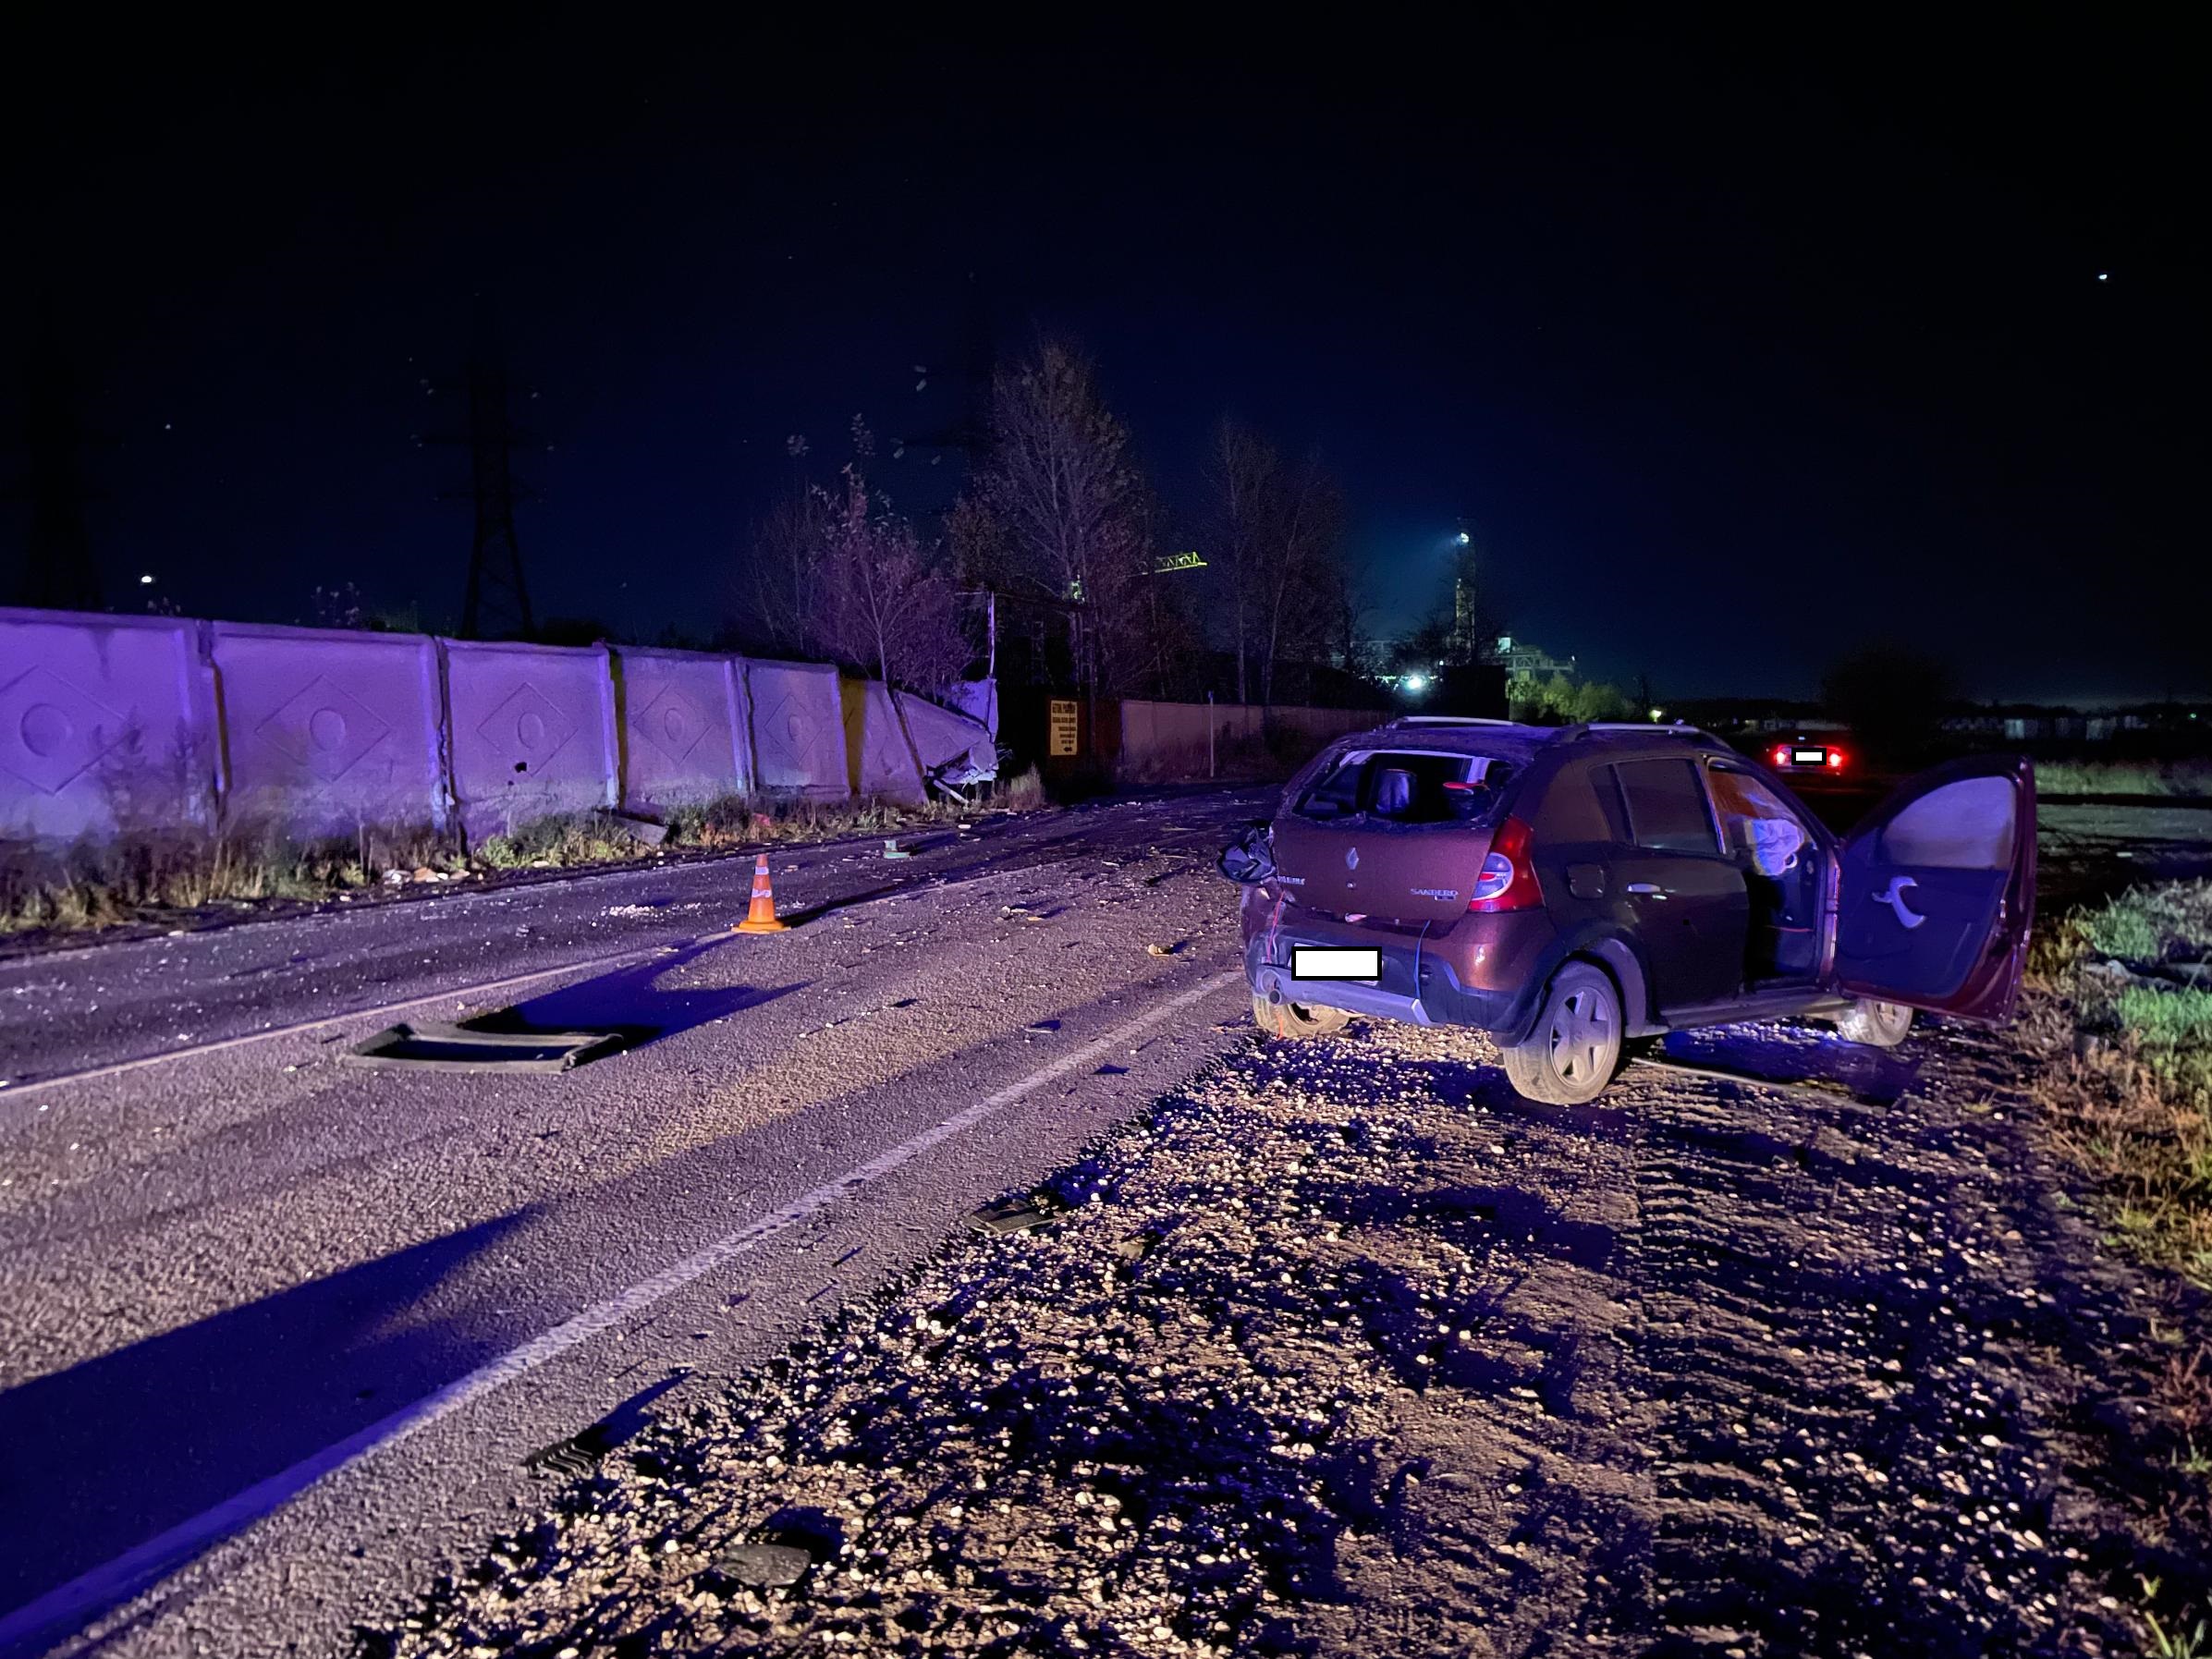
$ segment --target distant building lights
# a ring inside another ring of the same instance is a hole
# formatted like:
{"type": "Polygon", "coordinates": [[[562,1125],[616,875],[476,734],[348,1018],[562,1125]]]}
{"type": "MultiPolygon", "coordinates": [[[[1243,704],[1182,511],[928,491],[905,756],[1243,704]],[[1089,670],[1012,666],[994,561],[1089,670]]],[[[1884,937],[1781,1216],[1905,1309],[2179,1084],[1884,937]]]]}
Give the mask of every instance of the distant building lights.
{"type": "Polygon", "coordinates": [[[140,579],[141,585],[152,585],[155,579],[154,576],[149,573],[141,575],[140,579]]]}

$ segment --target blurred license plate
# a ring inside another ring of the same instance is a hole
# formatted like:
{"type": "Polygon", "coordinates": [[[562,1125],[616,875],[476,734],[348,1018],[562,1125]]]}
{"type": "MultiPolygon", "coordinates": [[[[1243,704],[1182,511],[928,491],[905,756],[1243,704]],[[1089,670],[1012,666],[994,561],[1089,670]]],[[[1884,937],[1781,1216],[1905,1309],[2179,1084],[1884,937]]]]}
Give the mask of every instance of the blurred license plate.
{"type": "Polygon", "coordinates": [[[1827,750],[1819,748],[1798,748],[1791,750],[1792,763],[1802,765],[1824,765],[1827,759],[1827,750]]]}
{"type": "Polygon", "coordinates": [[[1293,978],[1299,980],[1331,981],[1370,981],[1379,979],[1381,969],[1379,949],[1334,948],[1294,946],[1292,952],[1293,978]]]}

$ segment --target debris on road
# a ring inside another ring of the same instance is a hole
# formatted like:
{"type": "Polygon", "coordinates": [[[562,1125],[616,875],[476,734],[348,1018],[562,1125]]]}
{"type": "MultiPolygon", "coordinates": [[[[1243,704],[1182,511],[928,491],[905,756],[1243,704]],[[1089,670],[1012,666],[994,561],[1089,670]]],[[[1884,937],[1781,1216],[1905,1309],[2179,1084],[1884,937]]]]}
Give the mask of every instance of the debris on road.
{"type": "Polygon", "coordinates": [[[716,1558],[715,1568],[739,1583],[754,1588],[779,1588],[797,1584],[813,1566],[813,1559],[804,1549],[772,1543],[741,1543],[731,1546],[716,1558]]]}
{"type": "Polygon", "coordinates": [[[620,812],[609,812],[605,819],[605,827],[611,836],[650,847],[660,847],[668,839],[669,826],[657,821],[620,812]]]}
{"type": "Polygon", "coordinates": [[[561,1073],[617,1052],[627,1044],[626,1033],[606,1031],[529,1031],[486,1030],[458,1023],[398,1023],[370,1037],[339,1056],[345,1064],[373,1067],[561,1073]]]}
{"type": "Polygon", "coordinates": [[[1041,1190],[1002,1199],[974,1211],[972,1220],[977,1231],[993,1236],[1034,1230],[1057,1219],[1069,1207],[1056,1199],[1048,1190],[1041,1190]]]}

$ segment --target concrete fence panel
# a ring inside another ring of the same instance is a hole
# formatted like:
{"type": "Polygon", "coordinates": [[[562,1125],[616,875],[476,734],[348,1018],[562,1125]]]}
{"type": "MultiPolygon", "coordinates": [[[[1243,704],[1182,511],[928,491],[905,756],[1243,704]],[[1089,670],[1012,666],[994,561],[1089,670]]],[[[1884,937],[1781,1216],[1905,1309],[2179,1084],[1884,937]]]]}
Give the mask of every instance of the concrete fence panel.
{"type": "Polygon", "coordinates": [[[304,836],[345,834],[370,825],[446,824],[449,804],[438,739],[440,700],[435,646],[423,637],[215,623],[210,631],[225,737],[227,816],[234,822],[271,822],[304,836]]]}
{"type": "Polygon", "coordinates": [[[110,836],[119,829],[167,828],[210,822],[214,809],[216,776],[211,681],[199,650],[200,623],[177,619],[0,609],[0,835],[50,841],[110,836]]]}
{"type": "Polygon", "coordinates": [[[734,659],[682,652],[618,648],[614,658],[622,715],[622,766],[620,801],[626,810],[650,814],[747,790],[752,770],[744,744],[740,665],[734,659]]]}
{"type": "Polygon", "coordinates": [[[464,829],[472,841],[512,831],[544,816],[614,806],[617,802],[616,753],[611,670],[605,650],[446,640],[445,651],[454,782],[464,829]]]}
{"type": "Polygon", "coordinates": [[[1260,736],[1259,710],[1247,705],[1163,702],[1143,700],[1123,700],[1119,711],[1119,749],[1116,770],[1130,782],[1174,778],[1202,778],[1207,775],[1210,755],[1216,760],[1227,759],[1235,744],[1260,736]]]}
{"type": "Polygon", "coordinates": [[[924,788],[887,688],[877,682],[847,677],[841,683],[849,778],[852,794],[913,803],[923,799],[924,788]]]}
{"type": "Polygon", "coordinates": [[[749,659],[743,666],[755,786],[763,790],[802,793],[817,797],[843,798],[850,792],[838,671],[828,665],[749,659]]]}
{"type": "Polygon", "coordinates": [[[1391,717],[1386,712],[1294,706],[1272,710],[1272,718],[1279,730],[1294,734],[1311,750],[1315,750],[1339,737],[1377,727],[1391,717]]]}
{"type": "MultiPolygon", "coordinates": [[[[997,756],[994,727],[981,719],[948,709],[927,699],[904,692],[897,692],[898,706],[903,711],[923,769],[956,784],[996,775],[997,756]]],[[[971,700],[987,705],[990,701],[989,682],[980,682],[986,689],[971,700]]]]}
{"type": "Polygon", "coordinates": [[[1299,762],[1338,737],[1378,726],[1390,717],[1386,712],[1277,705],[1179,703],[1124,699],[1118,709],[1118,748],[1112,758],[1117,775],[1130,782],[1207,777],[1210,762],[1221,767],[1265,740],[1283,759],[1299,762]]]}
{"type": "Polygon", "coordinates": [[[857,791],[917,801],[925,787],[898,718],[902,708],[923,769],[960,783],[994,770],[996,688],[987,681],[957,689],[986,719],[862,681],[844,688],[834,666],[650,649],[570,649],[433,640],[424,636],[0,608],[0,836],[54,842],[214,823],[275,827],[303,837],[351,834],[362,827],[463,826],[473,839],[507,832],[541,816],[620,805],[648,814],[755,788],[840,799],[857,791]]]}

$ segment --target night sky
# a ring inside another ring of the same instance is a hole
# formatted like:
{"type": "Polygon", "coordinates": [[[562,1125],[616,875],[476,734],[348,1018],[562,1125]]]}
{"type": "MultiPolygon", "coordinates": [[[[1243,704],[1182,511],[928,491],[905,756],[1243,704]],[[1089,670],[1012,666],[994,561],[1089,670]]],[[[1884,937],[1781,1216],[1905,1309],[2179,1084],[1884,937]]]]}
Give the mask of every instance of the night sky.
{"type": "MultiPolygon", "coordinates": [[[[847,22],[842,33],[706,32],[682,13],[347,13],[354,34],[68,28],[19,32],[6,112],[6,317],[19,352],[46,303],[82,382],[93,543],[118,608],[161,594],[189,615],[312,621],[313,587],[342,582],[446,628],[458,617],[471,532],[461,456],[413,442],[462,423],[454,396],[478,294],[488,294],[535,433],[519,529],[539,615],[597,617],[629,639],[709,632],[739,598],[747,523],[789,479],[788,433],[833,465],[856,411],[887,440],[954,422],[976,320],[1014,350],[1048,327],[1083,340],[1173,511],[1195,516],[1205,432],[1225,409],[1333,464],[1352,503],[1351,562],[1375,631],[1403,629],[1440,598],[1453,531],[1480,528],[1490,598],[1520,635],[1665,695],[1809,693],[1836,654],[1877,639],[1940,652],[1970,695],[2081,701],[2208,692],[2204,229],[2198,43],[2086,14],[1938,35],[1915,19],[1825,12],[1829,33],[1682,31],[1671,13],[1632,27],[1404,24],[1351,36],[1313,32],[1280,11],[1264,34],[1204,39],[1179,25],[1055,41],[847,22]]],[[[899,505],[925,514],[950,497],[958,468],[914,452],[879,473],[899,505]]],[[[20,556],[24,510],[6,503],[6,559],[20,556]]]]}

